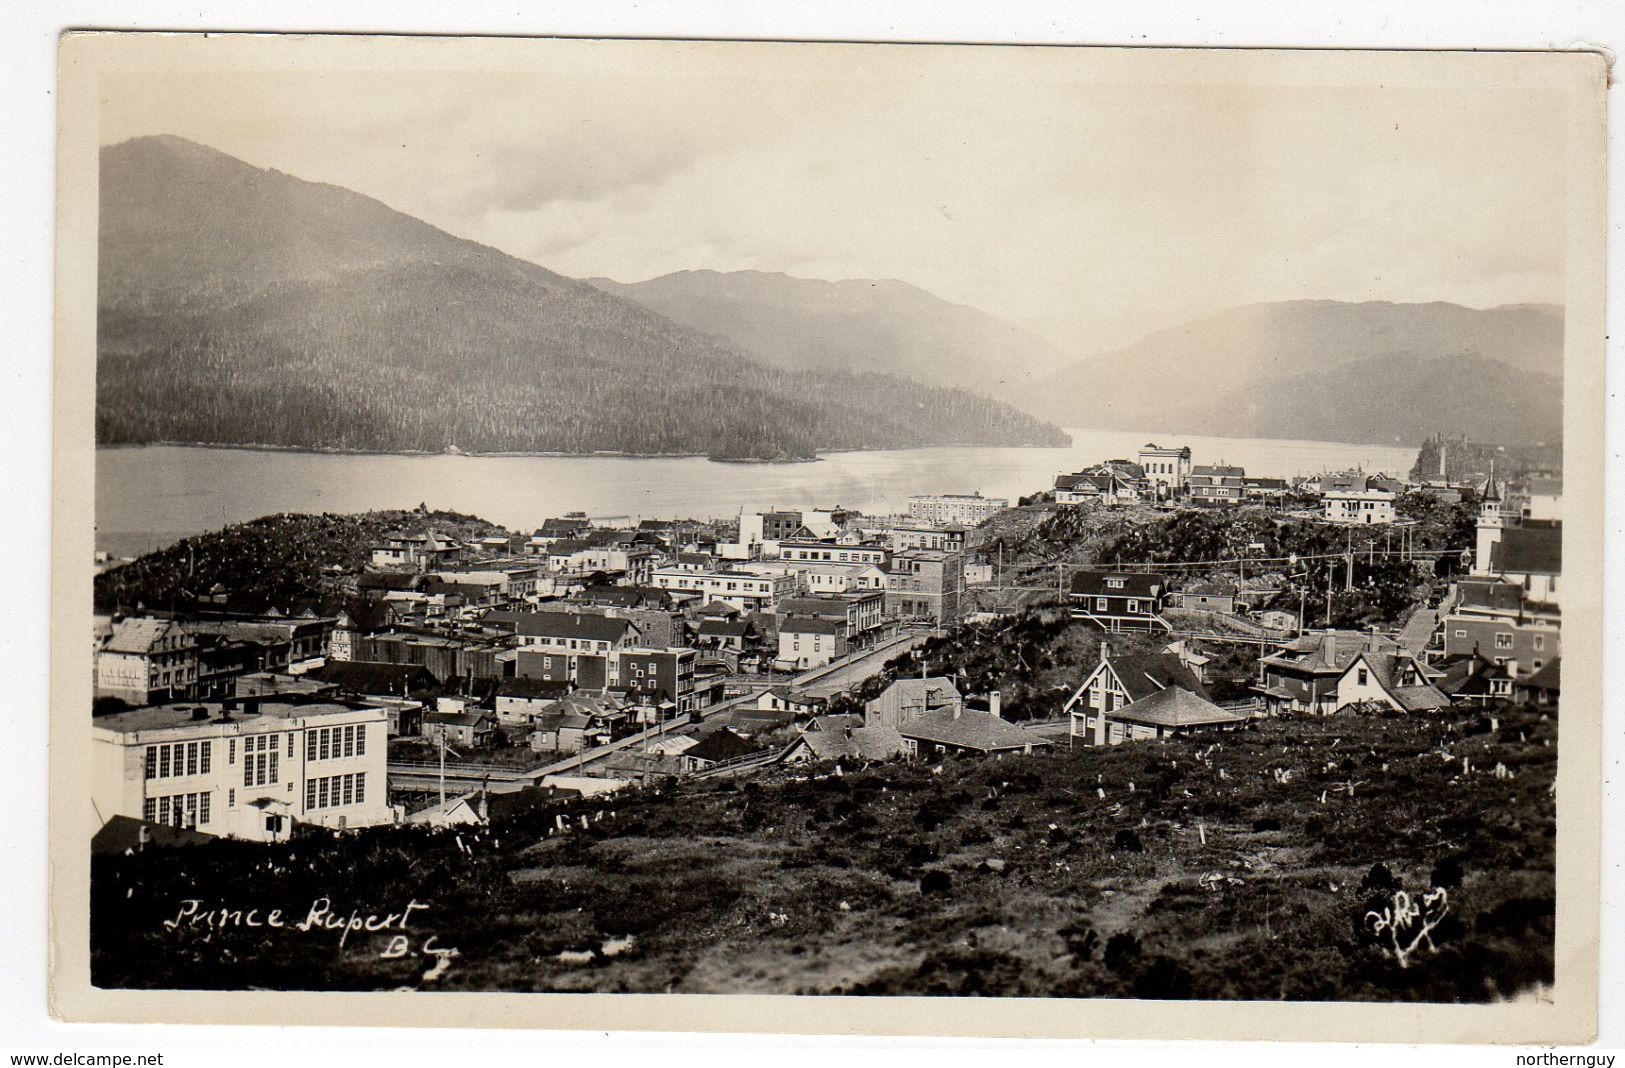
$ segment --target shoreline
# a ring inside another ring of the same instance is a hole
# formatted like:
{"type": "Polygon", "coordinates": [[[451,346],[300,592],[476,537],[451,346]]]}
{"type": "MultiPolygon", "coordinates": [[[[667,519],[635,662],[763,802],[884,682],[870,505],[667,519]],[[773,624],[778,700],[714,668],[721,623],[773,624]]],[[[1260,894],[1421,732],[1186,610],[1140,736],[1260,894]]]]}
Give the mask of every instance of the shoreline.
{"type": "Polygon", "coordinates": [[[162,440],[149,442],[96,443],[95,450],[133,450],[155,448],[185,448],[253,452],[304,454],[321,456],[426,458],[437,457],[540,459],[701,459],[714,463],[771,465],[817,463],[826,456],[857,452],[894,451],[915,451],[934,448],[1071,448],[1071,441],[1064,445],[1023,444],[997,445],[954,443],[894,447],[889,449],[851,448],[820,449],[811,457],[718,457],[696,452],[666,453],[641,453],[609,450],[581,453],[553,451],[397,450],[285,445],[266,443],[230,443],[162,440]]]}
{"type": "MultiPolygon", "coordinates": [[[[1069,437],[1067,444],[1028,444],[944,443],[893,447],[880,449],[855,447],[820,449],[811,457],[768,458],[752,457],[716,457],[697,452],[647,453],[606,450],[585,453],[556,451],[395,450],[285,445],[266,443],[230,443],[168,440],[145,442],[95,443],[95,450],[132,450],[152,448],[186,448],[338,456],[511,458],[516,459],[701,459],[716,463],[768,465],[814,463],[826,457],[858,452],[913,452],[931,449],[984,448],[1039,449],[1064,450],[1074,447],[1073,432],[1150,434],[1153,438],[1177,438],[1182,436],[1167,431],[1121,431],[1111,428],[1064,428],[1069,437]]],[[[1423,443],[1377,442],[1354,442],[1330,439],[1246,437],[1235,440],[1253,440],[1295,445],[1410,450],[1420,452],[1423,443]]],[[[1183,435],[1187,437],[1212,439],[1234,437],[1220,434],[1183,435]]]]}

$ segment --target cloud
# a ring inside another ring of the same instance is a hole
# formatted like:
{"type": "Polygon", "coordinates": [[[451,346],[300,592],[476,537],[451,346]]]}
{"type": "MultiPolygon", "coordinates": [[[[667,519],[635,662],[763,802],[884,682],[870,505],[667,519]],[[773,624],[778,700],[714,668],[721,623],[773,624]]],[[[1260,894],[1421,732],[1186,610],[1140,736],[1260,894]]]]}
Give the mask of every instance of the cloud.
{"type": "Polygon", "coordinates": [[[785,271],[812,277],[895,277],[1014,320],[1060,323],[1083,345],[1094,333],[1116,337],[1137,320],[1156,330],[1174,310],[1306,297],[1494,303],[1561,299],[1565,247],[1560,100],[1525,91],[1231,86],[1161,82],[1091,84],[1062,78],[987,78],[918,50],[866,51],[849,66],[796,65],[810,54],[779,48],[774,68],[730,63],[735,52],[707,50],[701,63],[605,48],[566,71],[139,75],[112,80],[104,104],[104,141],[146,132],[178,132],[263,166],[352,188],[434,224],[568,273],[632,280],[684,269],[785,271]]]}

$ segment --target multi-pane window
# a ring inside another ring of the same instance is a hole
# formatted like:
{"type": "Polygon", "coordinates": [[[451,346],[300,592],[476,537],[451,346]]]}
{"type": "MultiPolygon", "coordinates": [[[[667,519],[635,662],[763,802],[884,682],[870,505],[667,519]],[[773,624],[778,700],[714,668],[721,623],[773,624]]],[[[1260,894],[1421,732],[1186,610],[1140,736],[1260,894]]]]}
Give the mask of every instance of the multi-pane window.
{"type": "Polygon", "coordinates": [[[212,741],[204,740],[153,745],[146,748],[144,776],[147,780],[205,774],[209,773],[212,741]]]}
{"type": "Polygon", "coordinates": [[[366,724],[352,724],[340,726],[315,728],[306,731],[306,758],[310,761],[344,758],[365,755],[366,724]]]}
{"type": "Polygon", "coordinates": [[[155,797],[148,797],[144,800],[143,817],[146,821],[181,827],[192,827],[209,824],[211,817],[210,805],[212,793],[205,791],[155,797]]]}
{"type": "Polygon", "coordinates": [[[268,734],[244,737],[243,772],[243,786],[250,787],[276,784],[279,780],[279,745],[276,736],[268,734]]]}
{"type": "Polygon", "coordinates": [[[305,805],[308,810],[345,806],[365,803],[365,772],[315,778],[306,780],[305,805]]]}

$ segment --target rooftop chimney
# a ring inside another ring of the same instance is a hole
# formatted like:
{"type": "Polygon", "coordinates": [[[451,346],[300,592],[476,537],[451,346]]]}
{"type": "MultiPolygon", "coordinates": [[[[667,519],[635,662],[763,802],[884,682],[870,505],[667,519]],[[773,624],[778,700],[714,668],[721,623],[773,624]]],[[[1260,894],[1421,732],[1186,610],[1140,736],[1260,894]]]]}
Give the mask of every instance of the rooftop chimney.
{"type": "Polygon", "coordinates": [[[1332,668],[1336,667],[1336,656],[1337,642],[1334,634],[1328,633],[1321,637],[1321,650],[1323,662],[1326,667],[1332,668]]]}
{"type": "Polygon", "coordinates": [[[1001,691],[994,689],[989,696],[989,713],[995,718],[1002,718],[1002,698],[1001,691]]]}
{"type": "Polygon", "coordinates": [[[1108,642],[1103,639],[1100,643],[1100,658],[1102,664],[1106,663],[1109,658],[1109,647],[1108,642]]]}

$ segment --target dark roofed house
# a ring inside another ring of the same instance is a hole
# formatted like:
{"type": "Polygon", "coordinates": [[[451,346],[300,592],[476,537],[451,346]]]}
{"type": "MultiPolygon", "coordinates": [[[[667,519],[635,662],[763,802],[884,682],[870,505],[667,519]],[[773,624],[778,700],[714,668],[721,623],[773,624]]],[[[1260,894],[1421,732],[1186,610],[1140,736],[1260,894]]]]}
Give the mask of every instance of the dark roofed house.
{"type": "Polygon", "coordinates": [[[757,753],[761,751],[750,741],[729,729],[721,728],[707,733],[693,746],[685,750],[680,754],[685,770],[696,772],[757,753]]]}
{"type": "Polygon", "coordinates": [[[1408,652],[1403,650],[1381,651],[1366,649],[1357,653],[1339,677],[1335,707],[1339,710],[1359,705],[1381,705],[1398,712],[1424,712],[1437,711],[1451,706],[1451,697],[1431,683],[1437,673],[1426,669],[1408,652]]]}
{"type": "Polygon", "coordinates": [[[603,652],[630,646],[637,633],[635,626],[625,619],[580,612],[537,612],[521,614],[515,622],[515,631],[524,647],[564,649],[592,652],[603,652]]]}
{"type": "Polygon", "coordinates": [[[495,737],[495,720],[491,714],[480,710],[462,712],[430,713],[423,716],[422,733],[427,740],[438,742],[443,737],[447,744],[474,747],[490,746],[495,737]]]}
{"type": "Polygon", "coordinates": [[[307,676],[335,686],[339,693],[368,697],[406,697],[436,689],[439,683],[428,669],[421,665],[362,661],[329,661],[321,667],[307,673],[307,676]]]}
{"type": "Polygon", "coordinates": [[[1508,678],[1505,668],[1498,669],[1492,661],[1475,652],[1451,658],[1436,665],[1440,673],[1432,683],[1454,703],[1467,704],[1484,704],[1492,698],[1492,680],[1498,676],[1508,678]]]}
{"type": "Polygon", "coordinates": [[[1070,591],[1071,612],[1074,618],[1087,620],[1106,630],[1114,631],[1137,630],[1172,630],[1158,612],[1165,583],[1162,576],[1149,573],[1098,571],[1086,570],[1073,573],[1070,591]]]}
{"type": "Polygon", "coordinates": [[[103,855],[140,852],[150,847],[172,847],[202,844],[218,840],[215,835],[188,828],[141,820],[121,814],[115,814],[107,820],[92,838],[91,853],[103,855]]]}
{"type": "Polygon", "coordinates": [[[666,610],[673,608],[674,600],[671,591],[649,586],[623,585],[596,585],[586,587],[570,596],[570,600],[576,603],[623,608],[644,608],[666,610]]]}
{"type": "Polygon", "coordinates": [[[425,575],[418,573],[386,573],[369,571],[361,574],[357,579],[357,588],[364,597],[381,597],[391,593],[402,593],[420,591],[427,580],[425,575]]]}
{"type": "Polygon", "coordinates": [[[1009,753],[1028,753],[1051,744],[1046,738],[1028,731],[989,712],[974,711],[961,706],[949,711],[934,711],[910,719],[896,728],[904,743],[904,749],[911,757],[968,754],[1002,756],[1009,753]]]}
{"type": "Polygon", "coordinates": [[[1090,740],[1094,744],[1106,744],[1110,739],[1109,726],[1113,713],[1171,688],[1181,688],[1205,701],[1209,691],[1177,654],[1164,651],[1150,654],[1112,655],[1106,643],[1102,641],[1100,659],[1066,703],[1062,711],[1068,715],[1070,737],[1090,740]]]}
{"type": "Polygon", "coordinates": [[[1264,674],[1262,693],[1270,712],[1307,711],[1329,714],[1338,708],[1338,682],[1347,668],[1359,654],[1366,651],[1391,653],[1401,650],[1399,644],[1389,637],[1344,630],[1307,631],[1260,659],[1264,674]]]}
{"type": "Polygon", "coordinates": [[[1240,503],[1246,496],[1245,471],[1240,466],[1220,465],[1197,465],[1192,467],[1189,476],[1189,499],[1195,504],[1210,506],[1240,503]]]}
{"type": "Polygon", "coordinates": [[[860,721],[855,725],[851,723],[804,731],[786,752],[784,760],[788,763],[819,762],[840,760],[870,762],[888,760],[905,753],[907,746],[902,736],[895,727],[879,725],[872,727],[863,726],[860,721]]]}
{"type": "Polygon", "coordinates": [[[493,703],[498,722],[504,726],[526,726],[534,723],[536,717],[573,692],[575,687],[571,681],[529,677],[504,677],[498,681],[493,703]]]}
{"type": "Polygon", "coordinates": [[[1236,587],[1234,583],[1213,581],[1197,582],[1179,593],[1179,604],[1182,609],[1189,610],[1218,612],[1225,614],[1234,614],[1236,587]]]}
{"type": "Polygon", "coordinates": [[[1539,707],[1547,707],[1557,704],[1560,696],[1560,673],[1561,657],[1553,660],[1527,677],[1512,684],[1512,692],[1515,703],[1522,705],[1533,705],[1539,707]]]}
{"type": "Polygon", "coordinates": [[[1106,743],[1116,744],[1126,741],[1160,739],[1201,731],[1236,729],[1250,720],[1249,716],[1222,708],[1181,685],[1170,685],[1106,715],[1106,743]]]}

